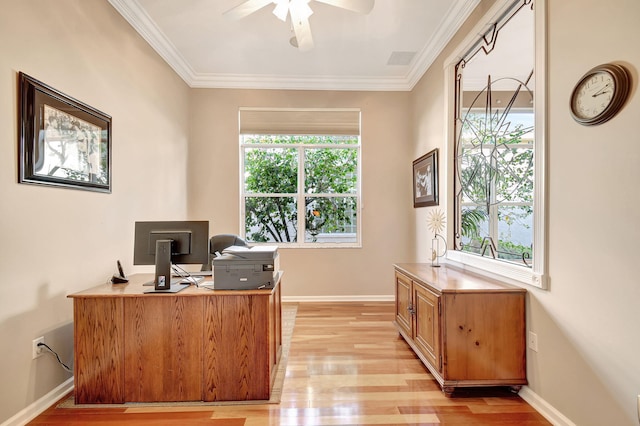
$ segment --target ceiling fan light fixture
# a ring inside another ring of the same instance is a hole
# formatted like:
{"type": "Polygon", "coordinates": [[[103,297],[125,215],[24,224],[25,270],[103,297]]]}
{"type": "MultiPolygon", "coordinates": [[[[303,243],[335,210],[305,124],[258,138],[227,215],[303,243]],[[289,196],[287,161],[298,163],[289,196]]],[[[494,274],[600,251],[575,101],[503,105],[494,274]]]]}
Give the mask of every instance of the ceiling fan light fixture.
{"type": "Polygon", "coordinates": [[[289,4],[289,8],[291,12],[292,16],[296,16],[303,20],[307,19],[314,13],[308,4],[310,0],[291,0],[289,4]]]}
{"type": "Polygon", "coordinates": [[[276,17],[284,22],[286,20],[289,10],[289,0],[277,0],[272,2],[276,4],[276,6],[273,11],[273,13],[276,17]]]}
{"type": "MultiPolygon", "coordinates": [[[[295,34],[288,42],[302,52],[307,51],[313,48],[313,41],[309,19],[313,12],[309,4],[311,0],[246,0],[232,9],[227,10],[224,15],[231,19],[239,19],[249,15],[271,4],[275,5],[272,13],[279,19],[285,23],[290,16],[290,23],[295,34]]],[[[370,12],[376,0],[315,0],[319,3],[324,3],[328,5],[365,14],[370,12]]]]}

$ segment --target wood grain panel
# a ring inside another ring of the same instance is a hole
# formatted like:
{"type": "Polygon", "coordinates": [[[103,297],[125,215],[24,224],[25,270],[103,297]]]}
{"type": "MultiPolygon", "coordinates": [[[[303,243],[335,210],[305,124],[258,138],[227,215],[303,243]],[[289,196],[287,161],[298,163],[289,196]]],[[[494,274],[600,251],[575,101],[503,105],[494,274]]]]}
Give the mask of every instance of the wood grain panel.
{"type": "Polygon", "coordinates": [[[74,299],[74,380],[77,391],[75,396],[78,403],[124,403],[124,371],[123,358],[124,352],[123,299],[101,298],[94,299],[74,299]],[[77,367],[81,365],[82,369],[77,367]]]}
{"type": "Polygon", "coordinates": [[[415,284],[414,288],[415,318],[416,316],[415,328],[415,335],[414,339],[417,346],[428,359],[431,364],[440,372],[442,372],[441,359],[439,300],[438,296],[425,288],[415,284]]]}
{"type": "Polygon", "coordinates": [[[125,397],[128,402],[155,401],[189,401],[202,400],[202,331],[203,299],[196,297],[176,297],[161,295],[125,298],[125,336],[125,397]]]}
{"type": "Polygon", "coordinates": [[[204,391],[203,400],[208,401],[251,400],[269,399],[271,376],[269,348],[269,294],[262,296],[244,295],[206,298],[204,310],[205,325],[204,336],[204,391]]]}
{"type": "Polygon", "coordinates": [[[396,284],[396,302],[395,321],[398,327],[399,327],[409,336],[413,336],[413,319],[410,313],[411,303],[411,280],[405,276],[396,272],[395,276],[396,284]]]}
{"type": "Polygon", "coordinates": [[[269,325],[270,323],[269,352],[271,367],[271,381],[273,382],[275,375],[275,371],[281,355],[282,345],[282,312],[280,287],[279,285],[269,299],[270,311],[269,325]]]}
{"type": "Polygon", "coordinates": [[[525,341],[524,294],[497,293],[487,297],[486,295],[466,294],[448,295],[445,299],[446,323],[444,327],[447,344],[446,361],[447,377],[453,380],[478,379],[521,379],[526,376],[525,367],[525,341]]]}

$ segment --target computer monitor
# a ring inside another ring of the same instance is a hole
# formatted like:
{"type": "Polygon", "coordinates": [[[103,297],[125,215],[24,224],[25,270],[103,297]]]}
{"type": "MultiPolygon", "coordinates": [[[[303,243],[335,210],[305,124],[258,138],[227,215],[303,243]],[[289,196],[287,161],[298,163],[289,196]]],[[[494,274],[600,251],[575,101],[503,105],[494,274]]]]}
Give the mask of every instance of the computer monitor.
{"type": "Polygon", "coordinates": [[[172,264],[203,264],[208,262],[209,254],[209,221],[143,221],[135,223],[134,254],[134,265],[155,265],[154,287],[155,291],[170,292],[176,292],[187,286],[178,286],[171,282],[172,264]]]}

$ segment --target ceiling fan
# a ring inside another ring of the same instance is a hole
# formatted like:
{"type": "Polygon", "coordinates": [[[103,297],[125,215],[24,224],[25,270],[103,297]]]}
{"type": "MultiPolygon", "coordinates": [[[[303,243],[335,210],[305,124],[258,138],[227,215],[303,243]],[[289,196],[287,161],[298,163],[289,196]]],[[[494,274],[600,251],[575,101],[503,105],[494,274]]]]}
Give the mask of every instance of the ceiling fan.
{"type": "MultiPolygon", "coordinates": [[[[313,41],[309,22],[309,18],[313,12],[309,5],[311,0],[247,0],[223,14],[230,19],[240,19],[249,15],[270,4],[276,4],[273,12],[279,19],[286,22],[287,16],[291,16],[291,23],[295,36],[290,43],[302,51],[310,50],[313,46],[313,41]]],[[[323,3],[355,12],[357,13],[366,14],[370,12],[374,6],[375,0],[313,0],[319,3],[323,3]]]]}

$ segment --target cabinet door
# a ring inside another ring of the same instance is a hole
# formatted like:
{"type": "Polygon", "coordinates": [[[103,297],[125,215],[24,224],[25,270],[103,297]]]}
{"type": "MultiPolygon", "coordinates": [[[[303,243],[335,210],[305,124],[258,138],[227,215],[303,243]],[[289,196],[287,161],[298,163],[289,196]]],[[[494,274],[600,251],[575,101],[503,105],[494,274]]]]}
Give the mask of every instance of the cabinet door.
{"type": "Polygon", "coordinates": [[[446,341],[445,376],[451,380],[496,380],[509,381],[526,380],[525,345],[525,302],[524,293],[486,293],[457,295],[453,297],[446,296],[443,305],[444,318],[443,329],[446,341]]]}
{"type": "Polygon", "coordinates": [[[442,373],[441,357],[439,305],[440,305],[440,297],[427,289],[417,284],[413,284],[415,319],[415,332],[414,341],[417,347],[435,369],[442,373]]]}
{"type": "Polygon", "coordinates": [[[396,311],[395,313],[396,323],[401,330],[405,333],[408,338],[413,338],[413,319],[412,321],[411,289],[412,283],[410,279],[402,274],[396,272],[395,286],[396,298],[396,311]]]}

